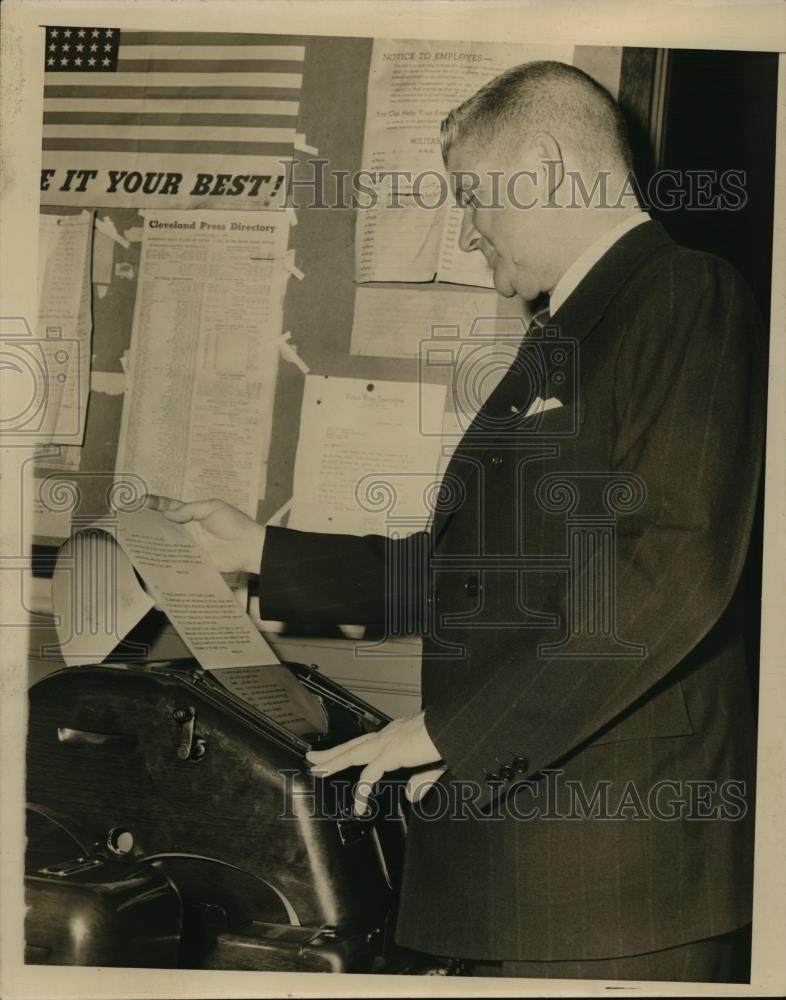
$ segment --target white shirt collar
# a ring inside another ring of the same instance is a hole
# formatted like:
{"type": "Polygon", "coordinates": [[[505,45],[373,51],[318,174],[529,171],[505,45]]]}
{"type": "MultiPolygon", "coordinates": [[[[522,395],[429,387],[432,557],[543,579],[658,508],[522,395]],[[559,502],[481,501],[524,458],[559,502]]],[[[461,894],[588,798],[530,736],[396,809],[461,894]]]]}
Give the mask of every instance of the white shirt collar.
{"type": "Polygon", "coordinates": [[[621,237],[634,228],[650,219],[649,213],[638,210],[627,216],[618,225],[602,234],[600,238],[583,252],[568,268],[560,278],[551,293],[549,301],[550,313],[552,317],[592,268],[601,258],[621,237]]]}

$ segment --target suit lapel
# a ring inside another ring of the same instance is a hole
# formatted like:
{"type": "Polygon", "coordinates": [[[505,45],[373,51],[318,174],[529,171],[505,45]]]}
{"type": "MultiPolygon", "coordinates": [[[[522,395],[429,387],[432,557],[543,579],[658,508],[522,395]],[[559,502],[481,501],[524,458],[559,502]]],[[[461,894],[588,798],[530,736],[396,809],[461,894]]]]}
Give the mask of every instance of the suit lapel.
{"type": "MultiPolygon", "coordinates": [[[[549,376],[559,364],[565,364],[564,355],[558,362],[559,352],[552,349],[557,343],[571,355],[582,340],[596,328],[612,300],[653,253],[673,242],[659,222],[649,221],[634,228],[615,243],[593,267],[553,316],[550,323],[541,329],[531,342],[526,336],[514,363],[478,413],[457,447],[445,474],[461,481],[463,491],[468,490],[486,453],[504,435],[513,433],[533,402],[548,383],[549,376]],[[510,411],[514,405],[519,413],[510,411]]],[[[452,513],[441,514],[437,508],[433,532],[437,541],[449,523],[452,513]]],[[[448,488],[445,492],[453,497],[456,490],[448,488]]]]}

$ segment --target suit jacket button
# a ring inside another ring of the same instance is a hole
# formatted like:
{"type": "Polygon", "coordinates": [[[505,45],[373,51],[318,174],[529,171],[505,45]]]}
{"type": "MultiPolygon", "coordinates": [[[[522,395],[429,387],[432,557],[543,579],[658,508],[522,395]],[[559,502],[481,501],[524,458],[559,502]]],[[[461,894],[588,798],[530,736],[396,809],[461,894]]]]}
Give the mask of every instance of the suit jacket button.
{"type": "Polygon", "coordinates": [[[500,778],[504,781],[509,782],[514,777],[515,773],[514,769],[509,765],[503,765],[499,771],[500,778]]]}
{"type": "Polygon", "coordinates": [[[500,781],[500,776],[496,773],[489,771],[485,771],[485,784],[492,785],[500,781]]]}
{"type": "Polygon", "coordinates": [[[467,596],[473,598],[479,594],[481,587],[478,576],[473,574],[467,577],[464,583],[464,590],[467,596]]]}
{"type": "Polygon", "coordinates": [[[514,769],[517,773],[522,773],[527,771],[529,767],[529,762],[527,758],[521,755],[518,755],[514,757],[512,764],[514,769]]]}
{"type": "Polygon", "coordinates": [[[500,467],[503,463],[503,459],[501,455],[496,454],[491,457],[490,461],[492,466],[496,467],[500,467]]]}

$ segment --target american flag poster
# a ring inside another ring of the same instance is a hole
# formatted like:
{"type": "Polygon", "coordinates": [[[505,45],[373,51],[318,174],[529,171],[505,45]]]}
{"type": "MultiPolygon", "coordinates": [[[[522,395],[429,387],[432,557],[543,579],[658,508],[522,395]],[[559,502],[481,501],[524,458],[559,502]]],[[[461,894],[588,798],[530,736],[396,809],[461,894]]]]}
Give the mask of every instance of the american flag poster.
{"type": "Polygon", "coordinates": [[[283,204],[296,133],[305,52],[302,37],[231,32],[149,31],[93,26],[45,26],[41,204],[165,208],[229,207],[259,209],[283,204]]]}

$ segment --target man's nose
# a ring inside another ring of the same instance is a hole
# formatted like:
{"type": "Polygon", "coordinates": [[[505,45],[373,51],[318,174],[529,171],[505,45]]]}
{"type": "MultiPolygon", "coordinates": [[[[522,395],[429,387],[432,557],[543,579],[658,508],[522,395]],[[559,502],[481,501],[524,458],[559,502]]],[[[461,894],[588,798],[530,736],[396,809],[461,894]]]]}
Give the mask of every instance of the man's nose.
{"type": "Polygon", "coordinates": [[[479,248],[480,235],[475,228],[473,218],[474,214],[471,207],[466,207],[464,211],[459,239],[459,245],[461,250],[465,252],[470,252],[479,248]]]}

